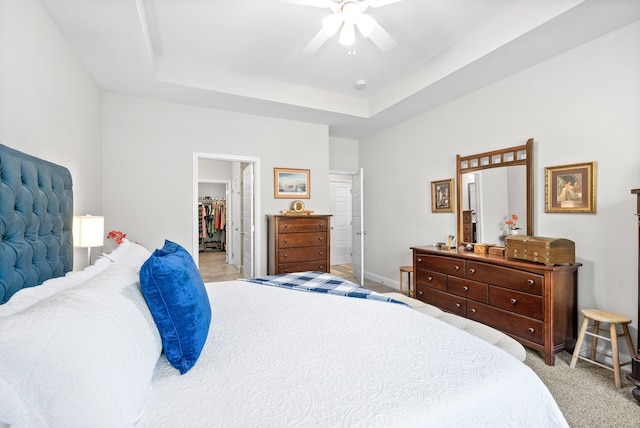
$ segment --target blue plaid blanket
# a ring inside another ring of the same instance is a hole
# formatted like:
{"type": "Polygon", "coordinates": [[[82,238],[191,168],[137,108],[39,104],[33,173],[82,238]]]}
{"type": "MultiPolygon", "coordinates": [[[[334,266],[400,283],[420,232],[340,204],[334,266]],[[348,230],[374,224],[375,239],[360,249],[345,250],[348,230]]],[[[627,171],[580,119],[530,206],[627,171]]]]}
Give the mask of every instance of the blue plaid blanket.
{"type": "Polygon", "coordinates": [[[300,291],[313,292],[337,295],[389,302],[409,306],[405,303],[385,296],[379,293],[369,290],[349,281],[328,273],[307,271],[288,274],[274,275],[244,279],[245,281],[272,286],[292,289],[300,291]]]}

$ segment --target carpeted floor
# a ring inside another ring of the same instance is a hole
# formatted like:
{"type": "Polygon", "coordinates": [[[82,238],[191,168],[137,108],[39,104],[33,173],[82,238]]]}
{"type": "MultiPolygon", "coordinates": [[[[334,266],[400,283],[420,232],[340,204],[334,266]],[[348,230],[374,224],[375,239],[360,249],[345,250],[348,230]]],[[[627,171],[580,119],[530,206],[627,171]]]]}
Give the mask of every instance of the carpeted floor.
{"type": "Polygon", "coordinates": [[[568,368],[572,356],[567,352],[561,352],[557,354],[554,366],[547,366],[539,353],[527,348],[527,357],[525,362],[543,381],[554,397],[571,428],[623,428],[640,427],[640,407],[631,395],[632,385],[623,374],[623,383],[620,389],[615,388],[613,372],[578,359],[575,369],[568,368]]]}
{"type": "MultiPolygon", "coordinates": [[[[547,366],[538,352],[527,348],[525,364],[533,370],[546,385],[558,404],[571,428],[640,428],[640,407],[631,395],[632,385],[623,374],[623,387],[616,389],[612,371],[578,360],[576,368],[570,370],[569,365],[572,356],[566,352],[557,353],[554,366],[547,366]]],[[[205,282],[230,280],[242,277],[234,267],[224,264],[225,252],[217,253],[200,253],[200,270],[205,282]]],[[[351,265],[331,266],[331,273],[357,283],[351,272],[351,265]]],[[[364,286],[375,291],[382,292],[397,291],[395,289],[366,280],[364,286]]]]}

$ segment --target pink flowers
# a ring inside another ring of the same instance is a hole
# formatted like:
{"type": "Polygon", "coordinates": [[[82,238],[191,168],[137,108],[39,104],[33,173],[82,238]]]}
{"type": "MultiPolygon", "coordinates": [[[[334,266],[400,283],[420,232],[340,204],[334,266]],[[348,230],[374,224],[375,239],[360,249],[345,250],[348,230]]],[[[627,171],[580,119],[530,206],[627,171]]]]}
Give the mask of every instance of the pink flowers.
{"type": "Polygon", "coordinates": [[[505,221],[505,224],[511,229],[517,229],[517,227],[516,223],[518,219],[518,217],[516,214],[512,214],[511,216],[511,220],[509,220],[505,221]]]}
{"type": "Polygon", "coordinates": [[[116,240],[115,241],[118,245],[122,244],[124,238],[126,238],[126,234],[122,232],[114,230],[113,230],[108,233],[107,238],[112,239],[116,240]]]}

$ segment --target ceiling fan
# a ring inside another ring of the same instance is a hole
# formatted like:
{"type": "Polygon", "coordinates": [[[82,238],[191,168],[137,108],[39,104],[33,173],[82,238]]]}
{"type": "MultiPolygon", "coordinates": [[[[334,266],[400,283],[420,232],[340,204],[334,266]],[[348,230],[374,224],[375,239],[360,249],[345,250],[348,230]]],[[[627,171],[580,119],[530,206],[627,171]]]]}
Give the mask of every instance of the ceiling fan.
{"type": "Polygon", "coordinates": [[[370,7],[376,8],[401,1],[399,0],[284,0],[288,3],[323,8],[328,8],[334,13],[322,19],[322,28],[303,50],[303,54],[314,54],[326,41],[340,30],[339,43],[349,48],[349,53],[355,53],[355,31],[357,27],[362,36],[369,39],[383,51],[387,51],[393,48],[396,44],[395,40],[378,24],[374,18],[364,12],[370,7]]]}

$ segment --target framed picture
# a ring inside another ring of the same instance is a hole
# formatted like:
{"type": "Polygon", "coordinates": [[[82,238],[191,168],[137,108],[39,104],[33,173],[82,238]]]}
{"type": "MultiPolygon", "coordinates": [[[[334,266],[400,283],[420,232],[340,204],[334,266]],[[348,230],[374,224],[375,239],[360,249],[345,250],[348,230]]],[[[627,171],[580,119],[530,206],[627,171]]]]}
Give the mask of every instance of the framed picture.
{"type": "Polygon", "coordinates": [[[565,165],[545,168],[545,212],[554,213],[596,213],[595,162],[565,165]]]}
{"type": "Polygon", "coordinates": [[[431,192],[432,212],[454,212],[454,208],[453,187],[454,179],[446,179],[448,180],[435,181],[431,182],[431,192]]]}
{"type": "Polygon", "coordinates": [[[306,169],[298,169],[274,168],[274,198],[281,198],[306,199],[310,198],[310,170],[306,169]]]}

